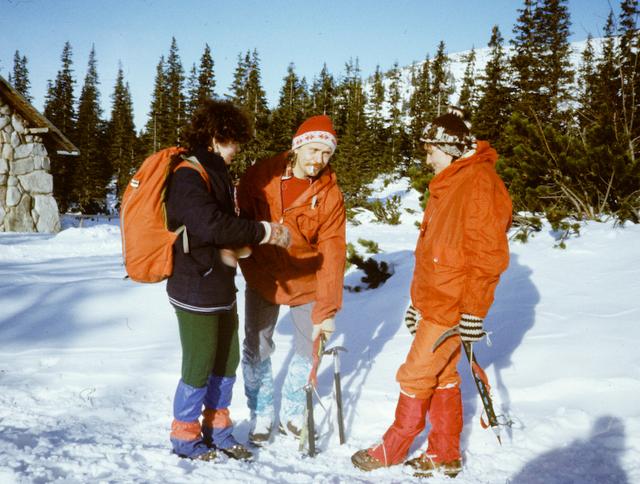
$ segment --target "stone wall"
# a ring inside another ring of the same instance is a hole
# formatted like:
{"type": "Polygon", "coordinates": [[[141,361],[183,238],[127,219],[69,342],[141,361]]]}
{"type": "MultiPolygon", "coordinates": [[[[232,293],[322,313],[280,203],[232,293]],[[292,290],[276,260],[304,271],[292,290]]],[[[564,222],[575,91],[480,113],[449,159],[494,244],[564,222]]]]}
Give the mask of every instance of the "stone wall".
{"type": "Polygon", "coordinates": [[[40,135],[28,134],[27,122],[0,97],[0,232],[56,232],[60,230],[58,207],[53,195],[53,178],[49,172],[51,163],[40,135]]]}

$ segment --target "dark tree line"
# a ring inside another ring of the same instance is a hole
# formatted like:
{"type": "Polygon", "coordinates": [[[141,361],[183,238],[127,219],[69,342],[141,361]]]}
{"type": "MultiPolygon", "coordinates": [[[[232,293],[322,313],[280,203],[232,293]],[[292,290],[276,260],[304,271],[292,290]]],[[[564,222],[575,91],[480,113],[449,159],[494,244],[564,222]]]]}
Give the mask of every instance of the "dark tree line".
{"type": "MultiPolygon", "coordinates": [[[[517,211],[545,215],[555,224],[570,217],[595,219],[610,214],[621,220],[637,221],[640,210],[640,172],[637,155],[640,127],[637,118],[639,98],[638,54],[640,47],[637,26],[638,0],[621,0],[619,17],[610,14],[601,47],[589,38],[578,69],[574,72],[569,41],[571,23],[566,0],[524,0],[508,47],[496,25],[491,31],[488,62],[480,75],[476,71],[476,49],[469,51],[463,59],[466,66],[456,101],[472,120],[476,137],[490,140],[500,153],[499,169],[507,183],[517,211]]],[[[419,163],[424,156],[418,139],[426,121],[443,112],[453,98],[455,86],[444,42],[440,42],[434,54],[404,70],[395,63],[386,73],[378,66],[372,75],[364,79],[357,58],[346,61],[343,72],[334,77],[325,66],[312,80],[299,76],[293,63],[284,74],[277,105],[270,110],[264,92],[259,54],[255,49],[239,54],[228,98],[244,108],[253,123],[254,139],[243,148],[235,168],[237,175],[258,159],[288,149],[294,129],[308,116],[325,113],[332,117],[339,137],[339,148],[332,160],[350,208],[367,204],[368,184],[381,174],[410,177],[414,186],[425,192],[431,176],[419,163]]],[[[78,101],[74,97],[75,82],[71,44],[65,44],[57,77],[49,83],[44,114],[82,150],[80,158],[51,156],[56,195],[61,207],[89,211],[104,210],[107,192],[120,196],[133,171],[148,153],[179,143],[181,128],[204,98],[217,98],[213,50],[206,44],[201,58],[186,73],[173,37],[168,53],[159,58],[147,121],[139,133],[134,128],[132,98],[121,67],[111,95],[112,106],[108,121],[101,111],[96,54],[92,49],[78,101]]],[[[16,51],[11,79],[18,90],[29,97],[27,58],[16,51]]],[[[535,227],[536,217],[518,217],[519,223],[535,227]]]]}
{"type": "MultiPolygon", "coordinates": [[[[517,212],[543,214],[557,227],[569,230],[568,218],[596,220],[611,215],[620,221],[630,220],[638,224],[640,212],[640,166],[637,160],[640,129],[637,122],[639,68],[638,61],[640,33],[637,28],[638,0],[622,0],[618,19],[611,11],[603,35],[604,41],[596,54],[592,37],[588,39],[578,69],[574,72],[570,59],[570,20],[566,0],[525,0],[514,29],[511,57],[506,56],[498,29],[494,28],[491,43],[491,58],[485,72],[474,114],[476,133],[494,141],[502,155],[499,168],[507,183],[517,212]]],[[[525,226],[539,223],[537,217],[517,217],[525,226]]]]}

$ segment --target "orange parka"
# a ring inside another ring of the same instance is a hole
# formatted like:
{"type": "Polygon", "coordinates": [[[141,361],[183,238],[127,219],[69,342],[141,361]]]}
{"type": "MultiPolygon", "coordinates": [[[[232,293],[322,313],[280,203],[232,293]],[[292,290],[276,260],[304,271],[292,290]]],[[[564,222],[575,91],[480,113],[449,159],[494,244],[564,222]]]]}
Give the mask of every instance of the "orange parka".
{"type": "Polygon", "coordinates": [[[254,247],[250,257],[240,260],[240,265],[247,284],[264,298],[272,303],[293,306],[315,301],[312,311],[312,319],[315,325],[336,314],[342,304],[343,281],[346,253],[346,213],[342,194],[337,183],[337,177],[329,165],[291,206],[283,211],[281,189],[282,178],[287,172],[288,162],[288,151],[271,158],[260,161],[248,169],[241,179],[237,193],[241,216],[257,220],[264,220],[282,223],[287,226],[291,234],[291,246],[287,249],[265,244],[254,247]]]}
{"type": "Polygon", "coordinates": [[[419,310],[423,318],[443,326],[453,326],[458,324],[462,313],[485,317],[493,301],[493,297],[500,275],[508,266],[509,254],[506,232],[511,225],[512,205],[508,192],[494,169],[498,154],[487,142],[478,141],[476,152],[468,157],[457,160],[437,175],[429,185],[430,198],[425,211],[415,253],[416,264],[411,289],[412,304],[419,310]]]}

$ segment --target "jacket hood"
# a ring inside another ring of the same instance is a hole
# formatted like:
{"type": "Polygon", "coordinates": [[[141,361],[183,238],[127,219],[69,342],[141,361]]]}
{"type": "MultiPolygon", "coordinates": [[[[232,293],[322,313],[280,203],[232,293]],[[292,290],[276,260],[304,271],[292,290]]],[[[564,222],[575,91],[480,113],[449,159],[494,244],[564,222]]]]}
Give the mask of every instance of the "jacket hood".
{"type": "Polygon", "coordinates": [[[498,157],[496,150],[492,148],[488,142],[478,140],[475,152],[469,156],[461,158],[453,162],[441,172],[433,178],[429,186],[430,196],[438,196],[444,190],[450,186],[456,175],[470,166],[478,164],[488,163],[495,167],[498,157]]]}

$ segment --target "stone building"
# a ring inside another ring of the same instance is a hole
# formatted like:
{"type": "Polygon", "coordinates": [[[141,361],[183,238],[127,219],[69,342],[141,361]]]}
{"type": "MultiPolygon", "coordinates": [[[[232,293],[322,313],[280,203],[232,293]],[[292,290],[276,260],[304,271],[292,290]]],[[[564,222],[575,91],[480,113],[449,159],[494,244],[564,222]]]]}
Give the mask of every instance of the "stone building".
{"type": "Polygon", "coordinates": [[[60,230],[58,206],[53,196],[53,178],[50,172],[50,160],[48,154],[52,150],[59,154],[78,155],[78,150],[52,123],[39,112],[0,75],[0,232],[56,232],[60,230]]]}

